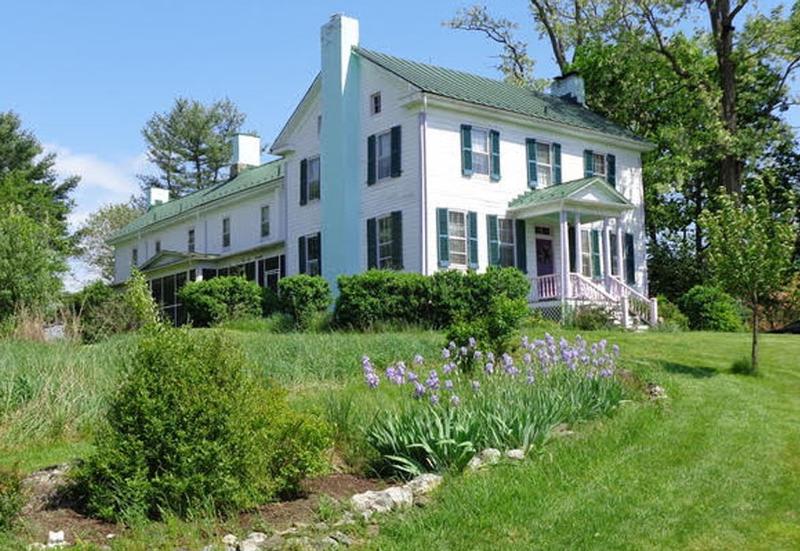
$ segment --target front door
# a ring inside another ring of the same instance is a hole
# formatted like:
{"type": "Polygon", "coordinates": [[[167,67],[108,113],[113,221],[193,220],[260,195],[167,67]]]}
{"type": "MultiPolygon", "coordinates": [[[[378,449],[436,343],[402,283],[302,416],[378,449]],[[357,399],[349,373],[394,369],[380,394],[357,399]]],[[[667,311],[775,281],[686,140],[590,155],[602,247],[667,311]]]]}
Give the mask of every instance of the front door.
{"type": "Polygon", "coordinates": [[[554,274],[553,247],[553,243],[552,239],[542,238],[536,238],[537,276],[541,277],[542,276],[554,274]]]}

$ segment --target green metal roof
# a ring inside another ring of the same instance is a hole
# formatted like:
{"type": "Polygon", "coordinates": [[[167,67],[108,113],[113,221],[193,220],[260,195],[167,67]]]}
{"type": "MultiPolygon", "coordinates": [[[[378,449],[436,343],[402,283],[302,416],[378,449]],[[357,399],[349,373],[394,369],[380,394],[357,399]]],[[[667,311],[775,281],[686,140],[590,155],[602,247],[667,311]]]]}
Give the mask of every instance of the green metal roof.
{"type": "Polygon", "coordinates": [[[491,107],[540,119],[599,132],[609,135],[635,141],[644,145],[648,143],[628,130],[576,103],[509,83],[464,72],[407,60],[362,48],[356,47],[355,52],[424,91],[449,98],[479,105],[491,107]]]}
{"type": "Polygon", "coordinates": [[[594,185],[599,185],[616,197],[619,202],[628,205],[632,204],[628,200],[602,178],[597,176],[593,176],[550,186],[543,188],[531,190],[520,195],[511,201],[509,204],[510,209],[533,206],[552,202],[564,199],[578,192],[587,187],[594,185]]]}
{"type": "Polygon", "coordinates": [[[191,210],[282,177],[284,172],[282,159],[278,159],[254,168],[247,169],[232,179],[208,188],[197,191],[185,196],[152,207],[143,215],[130,223],[111,237],[110,241],[116,241],[158,222],[169,219],[191,210]]]}

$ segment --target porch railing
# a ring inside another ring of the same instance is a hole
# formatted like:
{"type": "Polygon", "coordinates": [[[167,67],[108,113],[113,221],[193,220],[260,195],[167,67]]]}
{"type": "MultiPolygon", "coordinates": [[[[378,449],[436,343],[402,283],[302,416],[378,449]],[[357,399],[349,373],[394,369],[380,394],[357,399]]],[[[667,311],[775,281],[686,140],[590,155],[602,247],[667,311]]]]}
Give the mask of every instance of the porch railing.
{"type": "Polygon", "coordinates": [[[625,299],[628,304],[628,311],[639,319],[654,325],[658,323],[658,304],[655,298],[650,299],[635,289],[627,285],[617,276],[609,277],[611,293],[625,299]]]}
{"type": "Polygon", "coordinates": [[[560,274],[551,274],[533,278],[532,289],[531,287],[533,301],[545,301],[560,298],[561,295],[560,274]]]}

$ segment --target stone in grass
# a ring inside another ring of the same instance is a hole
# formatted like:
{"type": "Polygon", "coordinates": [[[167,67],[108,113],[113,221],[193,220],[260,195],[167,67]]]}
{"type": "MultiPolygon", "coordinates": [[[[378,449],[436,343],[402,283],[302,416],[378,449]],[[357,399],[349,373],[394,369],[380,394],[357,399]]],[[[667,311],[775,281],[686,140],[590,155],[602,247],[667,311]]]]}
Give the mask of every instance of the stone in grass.
{"type": "Polygon", "coordinates": [[[520,449],[510,449],[505,452],[506,458],[512,460],[516,461],[520,461],[525,458],[525,454],[524,450],[520,449]]]}
{"type": "Polygon", "coordinates": [[[349,546],[353,545],[353,540],[347,535],[340,531],[337,531],[330,535],[331,538],[337,541],[340,545],[345,546],[349,546]]]}
{"type": "Polygon", "coordinates": [[[236,547],[239,541],[237,537],[233,534],[230,534],[230,533],[225,535],[222,539],[223,544],[227,546],[231,546],[236,547]]]}
{"type": "Polygon", "coordinates": [[[428,474],[423,474],[413,479],[404,485],[404,487],[411,491],[415,499],[419,496],[425,495],[431,492],[435,489],[442,483],[443,477],[439,475],[427,473],[428,474]]]}
{"type": "Polygon", "coordinates": [[[484,464],[494,464],[499,462],[502,456],[500,450],[493,448],[488,448],[480,452],[480,457],[484,464]]]}
{"type": "Polygon", "coordinates": [[[48,542],[47,547],[51,548],[60,547],[66,546],[64,530],[58,531],[49,531],[48,538],[48,542]]]}
{"type": "Polygon", "coordinates": [[[253,532],[248,534],[246,538],[239,542],[238,547],[239,551],[256,551],[267,548],[267,542],[269,538],[266,534],[259,532],[253,532]]]}
{"type": "Polygon", "coordinates": [[[400,509],[410,507],[413,503],[413,496],[412,491],[404,487],[392,487],[382,491],[369,491],[351,496],[351,504],[356,511],[362,514],[364,518],[368,518],[375,513],[384,513],[396,509],[400,509]]]}

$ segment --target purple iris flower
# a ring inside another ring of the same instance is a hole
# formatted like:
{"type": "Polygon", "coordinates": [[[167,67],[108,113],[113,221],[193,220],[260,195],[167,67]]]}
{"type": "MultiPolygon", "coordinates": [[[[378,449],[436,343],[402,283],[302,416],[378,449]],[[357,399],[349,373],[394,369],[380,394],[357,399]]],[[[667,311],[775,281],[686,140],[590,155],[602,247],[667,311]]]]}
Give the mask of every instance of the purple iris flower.
{"type": "Polygon", "coordinates": [[[456,395],[452,395],[450,399],[450,402],[453,407],[457,407],[459,406],[461,401],[459,397],[456,395]]]}
{"type": "Polygon", "coordinates": [[[479,391],[481,386],[479,381],[478,380],[474,380],[471,382],[472,390],[475,392],[479,391]]]}
{"type": "Polygon", "coordinates": [[[443,348],[442,351],[442,358],[445,359],[449,359],[451,354],[450,350],[446,348],[443,348]]]}
{"type": "Polygon", "coordinates": [[[444,385],[445,389],[449,391],[453,389],[454,385],[453,381],[448,379],[444,381],[444,385]]]}

